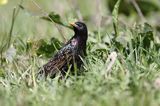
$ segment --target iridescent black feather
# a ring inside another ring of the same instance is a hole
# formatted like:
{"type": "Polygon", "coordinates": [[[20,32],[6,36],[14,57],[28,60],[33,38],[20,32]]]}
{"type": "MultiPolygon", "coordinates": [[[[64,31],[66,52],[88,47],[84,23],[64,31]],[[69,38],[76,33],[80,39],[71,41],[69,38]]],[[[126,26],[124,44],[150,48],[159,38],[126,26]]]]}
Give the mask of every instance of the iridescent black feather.
{"type": "Polygon", "coordinates": [[[88,36],[87,28],[85,24],[81,22],[77,22],[73,24],[72,24],[75,34],[68,42],[64,45],[52,59],[41,68],[39,74],[44,75],[45,75],[46,78],[49,74],[50,77],[54,77],[56,73],[60,72],[64,75],[70,66],[71,66],[71,70],[74,70],[74,65],[76,65],[78,69],[80,68],[83,62],[82,63],[81,56],[83,59],[86,54],[86,44],[88,36]]]}

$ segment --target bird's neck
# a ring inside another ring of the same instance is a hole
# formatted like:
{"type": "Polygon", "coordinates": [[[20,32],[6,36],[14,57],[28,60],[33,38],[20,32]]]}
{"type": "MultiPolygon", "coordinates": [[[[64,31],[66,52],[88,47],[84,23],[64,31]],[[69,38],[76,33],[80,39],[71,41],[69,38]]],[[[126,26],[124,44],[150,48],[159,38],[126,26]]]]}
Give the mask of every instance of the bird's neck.
{"type": "Polygon", "coordinates": [[[86,42],[88,35],[87,31],[83,31],[85,32],[77,32],[75,33],[75,37],[80,38],[78,39],[85,40],[86,42]]]}
{"type": "Polygon", "coordinates": [[[75,39],[77,39],[80,45],[85,45],[87,40],[87,36],[76,36],[75,34],[75,39]]]}

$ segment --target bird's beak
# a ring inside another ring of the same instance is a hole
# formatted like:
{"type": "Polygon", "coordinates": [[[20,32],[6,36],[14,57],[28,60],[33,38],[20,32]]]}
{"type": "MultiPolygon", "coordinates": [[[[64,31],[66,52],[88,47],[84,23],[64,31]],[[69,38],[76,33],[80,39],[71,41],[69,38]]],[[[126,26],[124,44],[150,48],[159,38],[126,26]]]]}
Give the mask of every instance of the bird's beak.
{"type": "Polygon", "coordinates": [[[71,26],[77,28],[79,27],[74,23],[70,23],[71,26]]]}

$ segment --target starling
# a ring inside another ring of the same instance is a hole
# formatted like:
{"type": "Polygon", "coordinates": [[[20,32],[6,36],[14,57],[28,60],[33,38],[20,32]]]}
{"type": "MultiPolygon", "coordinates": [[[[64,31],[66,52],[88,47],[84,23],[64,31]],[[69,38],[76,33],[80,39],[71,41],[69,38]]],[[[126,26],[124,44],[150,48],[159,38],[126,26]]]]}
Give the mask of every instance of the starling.
{"type": "Polygon", "coordinates": [[[75,68],[75,64],[78,70],[81,66],[83,62],[82,62],[81,58],[84,58],[86,55],[86,44],[88,36],[87,26],[84,23],[80,22],[75,22],[70,24],[73,29],[75,33],[73,37],[55,54],[49,61],[49,62],[44,65],[40,70],[39,74],[46,76],[44,77],[51,76],[49,77],[54,78],[56,74],[60,72],[62,76],[64,76],[70,67],[70,68],[72,72],[75,68]]]}

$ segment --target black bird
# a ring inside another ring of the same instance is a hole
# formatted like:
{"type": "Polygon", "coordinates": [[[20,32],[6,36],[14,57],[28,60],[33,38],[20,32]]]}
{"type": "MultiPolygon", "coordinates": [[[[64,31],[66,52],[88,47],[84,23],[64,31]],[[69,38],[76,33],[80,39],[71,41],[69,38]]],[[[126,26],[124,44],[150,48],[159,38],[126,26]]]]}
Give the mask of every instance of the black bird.
{"type": "Polygon", "coordinates": [[[56,73],[60,72],[63,77],[69,68],[71,68],[71,71],[73,71],[75,66],[79,69],[81,66],[83,62],[82,62],[81,58],[84,58],[86,55],[86,44],[88,36],[87,26],[84,23],[80,22],[75,22],[70,24],[73,28],[75,33],[73,37],[58,51],[59,52],[55,54],[54,57],[49,60],[49,62],[44,65],[41,69],[39,73],[45,75],[46,78],[48,75],[52,78],[54,78],[56,74],[56,73]]]}

